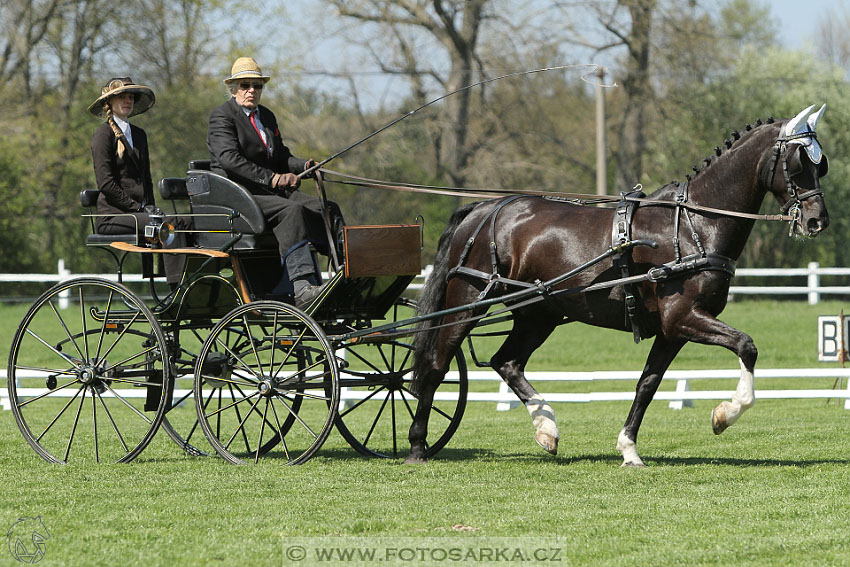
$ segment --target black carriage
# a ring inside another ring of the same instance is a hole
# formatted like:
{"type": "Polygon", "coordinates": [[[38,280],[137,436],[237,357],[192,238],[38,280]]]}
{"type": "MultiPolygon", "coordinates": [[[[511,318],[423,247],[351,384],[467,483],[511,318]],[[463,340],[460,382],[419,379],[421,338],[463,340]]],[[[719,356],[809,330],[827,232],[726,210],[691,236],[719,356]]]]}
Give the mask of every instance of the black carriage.
{"type": "MultiPolygon", "coordinates": [[[[195,241],[192,247],[177,250],[188,257],[180,286],[166,291],[151,278],[150,298],[143,298],[121,282],[127,255],[141,255],[153,269],[164,250],[158,243],[167,236],[168,225],[146,227],[147,242],[136,242],[136,235],[89,235],[87,245],[107,249],[117,262],[118,282],[86,276],[61,282],[40,296],[26,314],[14,338],[8,364],[8,390],[13,413],[26,440],[45,460],[61,463],[76,460],[128,462],[139,455],[160,427],[189,455],[217,453],[234,464],[275,456],[292,465],[304,462],[317,452],[334,426],[354,449],[364,455],[396,457],[405,445],[417,402],[407,387],[412,361],[411,334],[400,327],[414,316],[414,302],[402,296],[420,269],[420,226],[346,227],[328,264],[329,282],[323,294],[302,310],[295,307],[285,289],[275,287],[282,278],[277,244],[251,194],[241,186],[209,171],[207,161],[195,161],[184,178],[166,178],[158,183],[162,197],[170,201],[188,200],[195,241]]],[[[447,380],[436,403],[428,444],[431,455],[445,446],[457,428],[466,404],[467,381],[465,362],[460,353],[456,359],[457,378],[447,380]]],[[[98,191],[81,192],[83,206],[94,205],[98,191]]],[[[325,198],[320,173],[315,184],[325,198]]]]}

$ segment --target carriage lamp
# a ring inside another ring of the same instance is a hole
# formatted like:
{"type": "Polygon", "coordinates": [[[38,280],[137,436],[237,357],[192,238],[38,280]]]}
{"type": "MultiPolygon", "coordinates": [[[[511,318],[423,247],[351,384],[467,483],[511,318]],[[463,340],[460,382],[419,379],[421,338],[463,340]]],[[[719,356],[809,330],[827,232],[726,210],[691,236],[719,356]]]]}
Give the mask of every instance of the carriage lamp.
{"type": "Polygon", "coordinates": [[[170,223],[165,221],[163,217],[158,215],[151,215],[149,223],[144,228],[144,234],[146,241],[155,247],[159,245],[168,246],[172,244],[175,238],[175,227],[170,223]]]}

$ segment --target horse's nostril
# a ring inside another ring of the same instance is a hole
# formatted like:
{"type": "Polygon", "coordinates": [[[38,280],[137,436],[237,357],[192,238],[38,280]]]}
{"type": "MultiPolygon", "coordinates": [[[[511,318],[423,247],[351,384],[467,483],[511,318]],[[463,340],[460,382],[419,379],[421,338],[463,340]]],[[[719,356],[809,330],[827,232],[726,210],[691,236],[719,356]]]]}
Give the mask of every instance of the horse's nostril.
{"type": "Polygon", "coordinates": [[[810,218],[807,222],[807,229],[810,234],[815,234],[821,231],[826,228],[826,224],[828,224],[828,221],[822,222],[821,219],[815,218],[810,218]]]}

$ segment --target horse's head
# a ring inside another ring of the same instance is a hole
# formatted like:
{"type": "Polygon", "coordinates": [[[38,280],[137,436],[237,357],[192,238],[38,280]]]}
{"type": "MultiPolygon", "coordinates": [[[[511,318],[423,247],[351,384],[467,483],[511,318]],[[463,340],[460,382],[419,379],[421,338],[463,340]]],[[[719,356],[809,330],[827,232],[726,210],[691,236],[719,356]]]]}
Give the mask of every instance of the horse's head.
{"type": "Polygon", "coordinates": [[[829,218],[820,183],[820,178],[826,175],[828,170],[828,162],[817,139],[816,126],[825,109],[825,104],[816,112],[812,113],[814,106],[809,107],[790,120],[780,126],[780,133],[774,145],[768,166],[763,171],[762,178],[767,187],[781,205],[782,212],[792,216],[792,233],[802,236],[814,237],[828,226],[829,218]]]}

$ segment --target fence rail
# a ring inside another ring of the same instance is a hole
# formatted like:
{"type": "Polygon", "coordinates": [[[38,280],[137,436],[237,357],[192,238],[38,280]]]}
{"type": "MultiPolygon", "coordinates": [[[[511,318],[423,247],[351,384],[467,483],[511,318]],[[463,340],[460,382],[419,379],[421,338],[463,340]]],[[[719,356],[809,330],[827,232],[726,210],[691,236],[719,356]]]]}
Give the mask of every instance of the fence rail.
{"type": "MultiPolygon", "coordinates": [[[[834,379],[833,388],[779,389],[760,389],[755,392],[756,399],[845,399],[844,408],[850,410],[850,368],[757,369],[754,377],[759,382],[769,379],[821,379],[825,378],[834,379]]],[[[670,409],[681,409],[692,405],[693,400],[730,400],[734,390],[690,390],[690,383],[694,380],[735,379],[740,376],[740,369],[717,369],[713,370],[669,370],[662,380],[676,382],[676,390],[658,391],[654,399],[669,401],[670,409]]],[[[591,382],[636,381],[640,375],[640,371],[609,371],[567,372],[550,371],[525,373],[530,382],[591,382]]],[[[482,391],[474,389],[468,393],[467,401],[497,403],[497,411],[504,411],[519,405],[518,399],[494,371],[472,371],[467,375],[470,381],[499,382],[498,391],[482,391]]],[[[558,402],[632,401],[636,392],[632,389],[583,393],[563,392],[543,392],[546,400],[553,403],[558,402]]],[[[343,389],[340,399],[341,403],[356,401],[372,395],[370,393],[343,389]]],[[[191,395],[191,390],[185,387],[193,379],[190,375],[181,377],[173,396],[177,398],[191,395]]],[[[146,396],[145,388],[117,390],[124,398],[142,398],[146,396]]],[[[32,397],[45,394],[47,388],[23,388],[18,391],[19,396],[32,397]]],[[[0,391],[0,404],[5,409],[11,409],[7,389],[3,387],[0,391]]],[[[455,400],[457,394],[438,390],[434,399],[443,400],[455,400]]],[[[47,374],[30,371],[18,374],[20,378],[39,378],[47,374]]],[[[67,392],[57,392],[57,396],[73,396],[74,392],[69,388],[67,392]]],[[[456,373],[448,373],[447,379],[457,379],[456,373]]],[[[0,377],[6,380],[6,371],[1,371],[0,377]]]]}
{"type": "MultiPolygon", "coordinates": [[[[730,287],[730,295],[753,295],[806,296],[810,305],[818,304],[824,295],[850,297],[850,285],[840,286],[821,286],[821,278],[828,276],[850,277],[850,268],[836,267],[820,267],[817,262],[811,262],[804,268],[777,269],[773,268],[739,268],[735,274],[740,277],[756,277],[760,278],[787,277],[804,278],[805,285],[734,285],[730,287]]],[[[88,276],[99,277],[115,281],[118,277],[114,274],[73,274],[66,268],[64,260],[59,260],[56,274],[0,274],[0,282],[11,283],[54,283],[78,277],[88,276]]],[[[418,290],[422,288],[426,279],[433,269],[429,264],[414,280],[408,288],[412,290],[418,290]]],[[[124,274],[123,281],[127,283],[137,283],[146,281],[138,274],[124,274]]]]}

